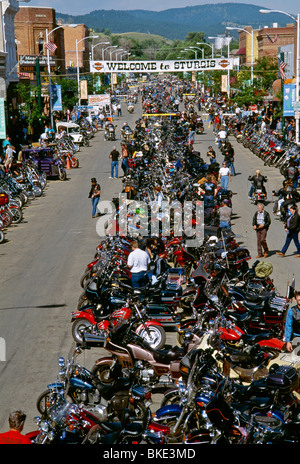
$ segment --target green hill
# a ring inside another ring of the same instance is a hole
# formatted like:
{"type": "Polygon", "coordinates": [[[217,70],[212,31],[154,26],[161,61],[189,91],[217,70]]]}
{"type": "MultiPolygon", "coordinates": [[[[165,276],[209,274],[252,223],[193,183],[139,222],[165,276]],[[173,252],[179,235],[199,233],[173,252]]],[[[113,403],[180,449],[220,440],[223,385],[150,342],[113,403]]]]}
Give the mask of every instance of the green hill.
{"type": "Polygon", "coordinates": [[[97,31],[108,29],[113,33],[118,34],[132,32],[147,34],[162,35],[166,38],[173,40],[177,39],[183,40],[189,32],[203,31],[206,36],[224,34],[226,25],[237,26],[246,26],[250,25],[255,28],[260,28],[266,25],[270,26],[274,22],[284,26],[288,21],[284,15],[274,13],[266,15],[262,15],[258,10],[263,7],[250,4],[232,3],[214,3],[190,7],[169,9],[163,11],[157,12],[145,10],[131,10],[127,11],[115,10],[96,10],[84,15],[74,16],[66,14],[57,13],[57,18],[62,20],[66,23],[83,23],[97,31]]]}

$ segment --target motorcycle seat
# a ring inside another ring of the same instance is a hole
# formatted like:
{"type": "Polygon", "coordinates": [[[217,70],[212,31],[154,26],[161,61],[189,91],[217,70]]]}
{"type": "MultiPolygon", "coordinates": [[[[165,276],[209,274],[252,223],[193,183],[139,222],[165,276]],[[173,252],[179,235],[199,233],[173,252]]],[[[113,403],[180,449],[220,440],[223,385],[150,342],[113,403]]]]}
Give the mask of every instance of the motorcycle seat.
{"type": "Polygon", "coordinates": [[[129,391],[129,390],[131,386],[131,382],[126,378],[120,377],[111,385],[107,385],[100,382],[97,385],[97,387],[101,396],[106,399],[111,399],[114,394],[121,391],[129,391]]]}
{"type": "Polygon", "coordinates": [[[260,304],[264,302],[266,298],[267,297],[259,295],[249,292],[242,292],[244,296],[247,303],[252,303],[260,304]]]}
{"type": "Polygon", "coordinates": [[[153,351],[153,355],[155,360],[163,364],[168,364],[173,361],[180,360],[185,354],[185,349],[177,346],[175,346],[170,349],[166,349],[153,351]]]}
{"type": "Polygon", "coordinates": [[[236,403],[234,404],[234,408],[240,411],[241,413],[246,414],[251,414],[255,412],[262,412],[267,409],[271,407],[273,403],[273,399],[270,397],[253,397],[248,401],[244,403],[236,403]]]}
{"type": "Polygon", "coordinates": [[[272,337],[273,336],[269,333],[265,332],[266,333],[250,334],[243,334],[242,337],[243,341],[247,343],[248,344],[252,344],[250,345],[257,343],[262,340],[266,340],[272,337]]]}
{"type": "Polygon", "coordinates": [[[137,422],[132,422],[134,423],[127,424],[122,431],[122,435],[134,437],[140,435],[144,430],[144,428],[142,424],[137,422]]]}
{"type": "Polygon", "coordinates": [[[122,435],[126,435],[132,437],[140,435],[143,431],[143,425],[137,422],[130,423],[123,426],[121,422],[114,422],[104,421],[102,422],[101,423],[101,427],[105,432],[109,434],[114,433],[120,434],[122,431],[122,435]]]}
{"type": "Polygon", "coordinates": [[[101,421],[101,428],[107,433],[118,433],[122,430],[123,426],[122,426],[121,422],[115,422],[101,421]]]}

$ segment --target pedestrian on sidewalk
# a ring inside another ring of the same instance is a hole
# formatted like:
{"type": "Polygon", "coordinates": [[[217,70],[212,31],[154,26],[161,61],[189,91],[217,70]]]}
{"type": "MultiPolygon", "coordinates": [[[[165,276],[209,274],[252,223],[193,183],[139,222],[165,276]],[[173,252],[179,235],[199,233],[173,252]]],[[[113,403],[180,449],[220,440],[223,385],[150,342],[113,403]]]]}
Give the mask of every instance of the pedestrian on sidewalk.
{"type": "Polygon", "coordinates": [[[264,210],[264,206],[262,203],[258,203],[257,206],[258,210],[254,214],[252,223],[254,231],[256,229],[257,241],[257,251],[258,253],[257,258],[261,258],[262,256],[267,257],[269,252],[267,243],[266,239],[268,230],[272,221],[268,212],[264,210]],[[262,252],[264,249],[264,255],[262,252]]]}
{"type": "Polygon", "coordinates": [[[118,178],[118,171],[120,154],[116,147],[114,146],[109,156],[111,160],[111,174],[110,178],[113,179],[114,177],[114,171],[115,173],[115,178],[118,178]]]}
{"type": "Polygon", "coordinates": [[[290,216],[289,216],[285,225],[285,231],[287,232],[286,239],[285,243],[281,251],[277,252],[277,255],[284,257],[287,250],[292,240],[293,240],[297,250],[295,257],[300,258],[300,245],[299,241],[298,236],[300,229],[300,217],[298,213],[298,209],[296,205],[290,205],[289,210],[290,216]]]}
{"type": "Polygon", "coordinates": [[[101,213],[97,213],[97,206],[100,199],[101,192],[101,188],[99,184],[96,179],[97,178],[92,178],[91,181],[91,187],[89,195],[89,198],[91,198],[92,206],[92,217],[94,218],[101,215],[99,214],[101,213]]]}
{"type": "Polygon", "coordinates": [[[222,163],[222,167],[219,170],[219,172],[218,181],[221,182],[221,186],[223,190],[227,190],[228,188],[229,181],[231,181],[231,177],[230,170],[227,166],[226,162],[225,161],[222,163]]]}

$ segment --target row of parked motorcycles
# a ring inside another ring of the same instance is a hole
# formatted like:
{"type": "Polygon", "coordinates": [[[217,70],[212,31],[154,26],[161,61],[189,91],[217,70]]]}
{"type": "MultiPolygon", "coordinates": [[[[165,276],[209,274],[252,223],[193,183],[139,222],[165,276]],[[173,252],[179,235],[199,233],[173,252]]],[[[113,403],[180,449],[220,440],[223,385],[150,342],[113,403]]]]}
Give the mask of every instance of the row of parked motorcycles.
{"type": "MultiPolygon", "coordinates": [[[[245,148],[249,148],[256,155],[263,160],[266,166],[273,166],[279,169],[282,176],[292,159],[297,166],[299,164],[300,152],[299,148],[295,142],[283,138],[283,135],[275,131],[269,131],[265,133],[261,134],[259,124],[254,122],[241,119],[239,122],[239,129],[234,128],[232,132],[238,142],[243,144],[245,148]]],[[[231,121],[231,125],[234,126],[235,121],[231,121]]]]}
{"type": "MultiPolygon", "coordinates": [[[[43,142],[40,147],[26,146],[20,146],[20,154],[29,153],[25,156],[22,156],[22,161],[18,159],[17,164],[13,164],[10,170],[0,177],[0,244],[5,241],[6,230],[11,226],[18,224],[23,220],[24,214],[24,209],[35,199],[41,197],[44,193],[47,183],[48,176],[57,175],[61,181],[67,178],[66,168],[79,168],[79,162],[78,157],[74,155],[79,151],[80,147],[74,141],[70,134],[65,134],[58,137],[54,134],[47,142],[43,142]],[[43,158],[39,158],[39,153],[49,153],[43,158]]],[[[95,119],[90,123],[84,118],[81,119],[81,130],[86,132],[86,137],[90,140],[95,134],[97,129],[95,119]]]]}
{"type": "Polygon", "coordinates": [[[0,243],[4,242],[7,228],[13,225],[19,224],[23,218],[23,208],[29,205],[32,200],[42,195],[47,184],[47,179],[44,173],[39,172],[33,160],[30,158],[22,164],[22,167],[16,175],[9,173],[2,177],[0,177],[0,243]]]}
{"type": "MultiPolygon", "coordinates": [[[[150,120],[146,135],[148,150],[142,149],[140,158],[131,160],[129,172],[124,179],[124,184],[135,179],[136,197],[144,201],[127,213],[128,225],[126,235],[120,226],[120,215],[112,215],[113,234],[108,224],[108,233],[97,246],[93,258],[84,271],[80,283],[83,290],[79,297],[77,311],[72,312],[70,329],[76,344],[66,359],[60,357],[57,381],[49,384],[37,399],[37,408],[40,415],[37,419],[37,430],[29,434],[34,443],[63,443],[116,445],[121,444],[286,444],[299,443],[300,413],[298,398],[300,357],[286,352],[283,340],[284,317],[294,295],[295,281],[289,283],[286,295],[280,296],[271,277],[272,270],[266,271],[260,260],[249,266],[250,254],[248,248],[240,246],[233,231],[205,223],[201,237],[197,236],[197,217],[192,221],[193,231],[183,230],[179,233],[164,234],[156,220],[150,225],[158,227],[158,234],[142,234],[140,217],[155,200],[153,186],[159,184],[164,196],[183,205],[185,199],[196,199],[193,185],[198,176],[199,156],[195,165],[191,147],[183,140],[174,144],[177,126],[175,121],[161,119],[160,124],[150,120]],[[133,288],[127,261],[132,241],[137,239],[141,248],[152,247],[153,256],[143,288],[133,288]],[[77,362],[78,356],[86,351],[95,352],[95,363],[88,369],[77,362]],[[177,333],[177,345],[165,345],[168,331],[177,333]],[[191,238],[198,239],[194,245],[190,243],[191,238]]],[[[116,212],[123,206],[115,199],[116,212]]],[[[195,202],[190,200],[189,206],[194,213],[195,202]]],[[[171,213],[170,224],[178,223],[171,213]]]]}

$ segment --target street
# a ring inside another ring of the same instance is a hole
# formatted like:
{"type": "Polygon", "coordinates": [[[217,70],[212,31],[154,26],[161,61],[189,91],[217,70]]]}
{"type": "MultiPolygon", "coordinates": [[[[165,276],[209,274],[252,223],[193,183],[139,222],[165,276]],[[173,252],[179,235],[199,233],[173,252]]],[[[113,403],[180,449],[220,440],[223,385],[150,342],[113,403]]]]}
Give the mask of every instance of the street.
{"type": "MultiPolygon", "coordinates": [[[[71,332],[70,312],[76,309],[78,298],[82,290],[79,282],[87,264],[91,261],[100,240],[96,232],[97,219],[93,219],[91,202],[88,198],[91,177],[96,177],[102,188],[101,200],[109,200],[121,192],[121,179],[111,181],[109,153],[114,145],[120,150],[120,128],[126,120],[132,128],[142,113],[140,100],[133,114],[129,114],[123,104],[123,116],[114,120],[117,125],[117,142],[104,142],[103,131],[99,130],[91,141],[91,147],[81,149],[78,155],[80,168],[68,171],[68,181],[62,182],[57,180],[49,181],[44,196],[33,201],[24,211],[24,222],[7,230],[7,242],[0,245],[0,257],[2,277],[0,284],[1,300],[0,337],[4,338],[6,345],[6,361],[0,362],[0,432],[7,431],[9,411],[23,409],[27,416],[24,432],[35,429],[33,418],[37,414],[36,399],[47,387],[48,383],[55,381],[58,373],[58,357],[68,355],[73,343],[71,332]]],[[[282,176],[276,168],[264,166],[261,160],[230,136],[235,152],[235,167],[237,175],[232,178],[229,188],[233,191],[233,230],[238,236],[238,241],[249,249],[252,257],[250,264],[256,260],[256,234],[252,227],[252,218],[257,207],[248,200],[250,185],[247,177],[258,169],[268,177],[267,189],[269,202],[266,207],[271,216],[272,222],[267,239],[271,256],[265,259],[274,265],[272,277],[280,294],[284,296],[288,284],[295,275],[297,289],[299,262],[292,256],[295,251],[293,242],[284,259],[275,255],[281,248],[285,239],[283,224],[272,213],[272,190],[280,188],[282,184],[282,176]]],[[[214,140],[214,135],[206,120],[204,134],[196,136],[195,149],[207,160],[206,154],[209,144],[215,148],[218,162],[223,160],[214,140]]],[[[79,357],[80,363],[90,368],[100,352],[94,349],[79,357]]],[[[167,343],[176,344],[176,333],[169,333],[167,343]]],[[[123,172],[119,166],[119,176],[123,172]]]]}

